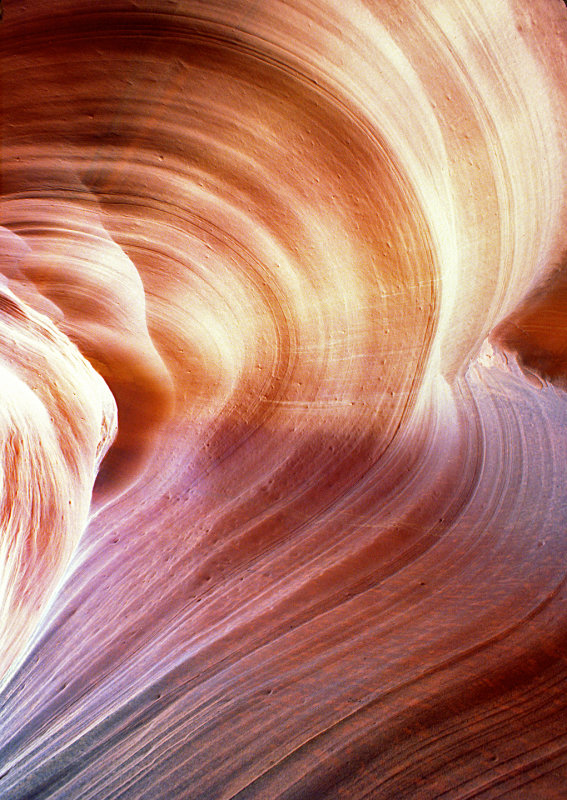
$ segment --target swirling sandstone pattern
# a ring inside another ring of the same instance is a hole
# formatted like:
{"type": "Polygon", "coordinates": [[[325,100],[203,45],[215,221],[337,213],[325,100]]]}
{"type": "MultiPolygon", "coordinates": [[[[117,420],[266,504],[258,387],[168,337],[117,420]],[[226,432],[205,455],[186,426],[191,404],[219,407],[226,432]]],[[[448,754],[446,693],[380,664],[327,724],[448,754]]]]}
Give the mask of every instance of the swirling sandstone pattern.
{"type": "Polygon", "coordinates": [[[556,0],[5,0],[0,30],[1,83],[0,328],[0,796],[8,800],[294,799],[564,798],[567,794],[567,509],[566,476],[567,410],[566,147],[567,10],[556,0]]]}

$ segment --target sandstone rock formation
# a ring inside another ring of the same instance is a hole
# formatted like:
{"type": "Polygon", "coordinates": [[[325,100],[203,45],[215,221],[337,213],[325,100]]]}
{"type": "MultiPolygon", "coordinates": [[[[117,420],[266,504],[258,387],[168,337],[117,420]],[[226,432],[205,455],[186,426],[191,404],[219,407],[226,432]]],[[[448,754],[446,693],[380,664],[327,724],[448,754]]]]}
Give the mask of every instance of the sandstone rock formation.
{"type": "Polygon", "coordinates": [[[565,798],[567,790],[567,589],[565,583],[567,504],[566,144],[567,10],[557,0],[5,0],[0,32],[2,138],[0,156],[0,796],[9,800],[245,800],[565,798]]]}

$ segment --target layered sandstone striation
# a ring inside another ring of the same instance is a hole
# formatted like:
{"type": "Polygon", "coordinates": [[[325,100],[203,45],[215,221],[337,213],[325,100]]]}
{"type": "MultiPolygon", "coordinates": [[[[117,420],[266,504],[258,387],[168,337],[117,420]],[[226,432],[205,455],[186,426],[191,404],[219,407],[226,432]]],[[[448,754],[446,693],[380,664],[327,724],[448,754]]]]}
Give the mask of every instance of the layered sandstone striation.
{"type": "Polygon", "coordinates": [[[563,3],[477,0],[97,0],[5,0],[1,26],[0,276],[0,797],[72,800],[407,798],[563,798],[567,777],[565,525],[567,417],[566,225],[567,13],[563,3]]]}

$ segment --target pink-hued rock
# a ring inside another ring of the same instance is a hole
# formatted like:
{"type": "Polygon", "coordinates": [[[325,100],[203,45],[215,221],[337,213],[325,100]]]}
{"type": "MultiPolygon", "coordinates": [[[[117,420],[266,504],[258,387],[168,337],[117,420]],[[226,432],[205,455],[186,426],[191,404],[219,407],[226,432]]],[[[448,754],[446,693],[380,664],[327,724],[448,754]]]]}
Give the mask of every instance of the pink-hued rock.
{"type": "Polygon", "coordinates": [[[556,0],[262,0],[5,0],[0,37],[0,797],[10,800],[226,800],[561,798],[565,796],[566,588],[567,322],[565,318],[567,10],[556,0]]]}

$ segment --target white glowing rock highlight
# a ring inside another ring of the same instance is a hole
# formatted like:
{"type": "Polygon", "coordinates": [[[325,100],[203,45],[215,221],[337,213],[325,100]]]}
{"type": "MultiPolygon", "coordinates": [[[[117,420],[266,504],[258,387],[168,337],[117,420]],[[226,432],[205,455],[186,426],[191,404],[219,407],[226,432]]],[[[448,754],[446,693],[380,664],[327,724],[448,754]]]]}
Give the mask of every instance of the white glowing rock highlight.
{"type": "Polygon", "coordinates": [[[0,445],[2,449],[0,479],[2,501],[0,509],[0,675],[7,677],[23,655],[39,619],[45,612],[50,600],[68,565],[87,521],[92,489],[100,462],[116,433],[116,406],[108,387],[71,342],[45,317],[23,304],[9,289],[2,289],[0,295],[0,381],[3,389],[0,422],[0,445]]]}

